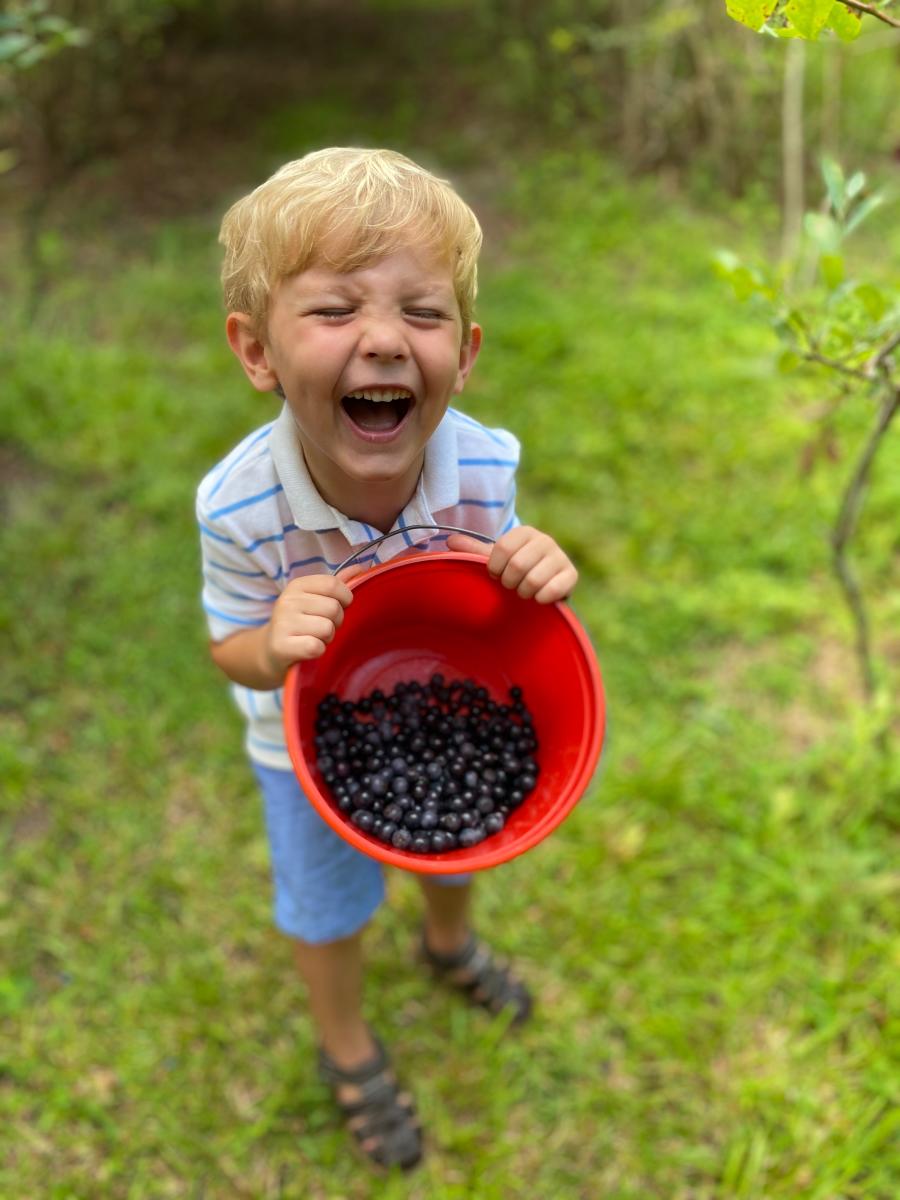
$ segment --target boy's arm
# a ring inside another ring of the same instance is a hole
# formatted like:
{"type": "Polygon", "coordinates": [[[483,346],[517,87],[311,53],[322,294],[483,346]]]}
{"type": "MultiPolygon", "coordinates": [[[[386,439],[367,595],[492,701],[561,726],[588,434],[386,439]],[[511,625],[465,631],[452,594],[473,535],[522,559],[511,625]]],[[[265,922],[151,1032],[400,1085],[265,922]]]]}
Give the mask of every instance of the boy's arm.
{"type": "Polygon", "coordinates": [[[500,536],[490,549],[474,539],[460,534],[452,534],[448,540],[448,549],[479,554],[488,558],[488,571],[506,587],[513,589],[524,598],[534,598],[538,603],[547,604],[568,598],[578,580],[577,570],[564,552],[550,536],[530,526],[519,525],[500,536]]]}
{"type": "Polygon", "coordinates": [[[274,604],[270,620],[260,627],[240,631],[221,641],[211,643],[210,652],[214,662],[234,682],[256,690],[272,690],[281,686],[292,662],[319,658],[333,638],[343,619],[344,609],[352,602],[353,594],[342,579],[327,575],[312,575],[293,579],[284,589],[274,604]]]}

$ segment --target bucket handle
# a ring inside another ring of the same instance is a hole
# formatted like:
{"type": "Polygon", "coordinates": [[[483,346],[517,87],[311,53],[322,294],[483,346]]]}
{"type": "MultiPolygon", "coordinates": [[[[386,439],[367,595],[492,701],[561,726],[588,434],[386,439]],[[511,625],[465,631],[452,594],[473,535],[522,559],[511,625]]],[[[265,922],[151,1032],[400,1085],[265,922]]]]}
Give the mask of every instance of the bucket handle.
{"type": "Polygon", "coordinates": [[[495,539],[487,535],[459,527],[446,525],[412,524],[391,531],[371,541],[352,553],[334,569],[333,574],[337,574],[351,564],[361,555],[392,537],[416,530],[424,530],[463,534],[492,545],[495,539]]]}

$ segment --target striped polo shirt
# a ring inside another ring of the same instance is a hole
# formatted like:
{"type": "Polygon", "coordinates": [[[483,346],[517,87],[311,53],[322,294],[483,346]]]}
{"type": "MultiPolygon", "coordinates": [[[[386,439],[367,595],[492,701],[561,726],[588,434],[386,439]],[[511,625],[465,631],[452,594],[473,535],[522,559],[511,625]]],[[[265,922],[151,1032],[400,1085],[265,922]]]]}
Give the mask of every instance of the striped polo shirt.
{"type": "MultiPolygon", "coordinates": [[[[358,562],[383,563],[414,546],[421,550],[444,549],[447,533],[406,532],[412,525],[454,525],[496,538],[519,523],[515,510],[515,473],[519,457],[519,443],[508,431],[487,428],[456,409],[449,409],[426,446],[424,466],[415,493],[392,527],[398,533],[371,552],[363,549],[381,533],[364,522],[352,520],[321,498],[308,472],[289,407],[285,405],[277,419],[250,434],[203,478],[196,495],[204,578],[202,600],[212,641],[220,641],[244,629],[266,625],[280,591],[296,576],[333,572],[354,550],[362,550],[358,562]]],[[[265,766],[291,770],[282,727],[282,690],[258,691],[232,683],[232,695],[247,721],[246,747],[251,758],[265,766]]]]}

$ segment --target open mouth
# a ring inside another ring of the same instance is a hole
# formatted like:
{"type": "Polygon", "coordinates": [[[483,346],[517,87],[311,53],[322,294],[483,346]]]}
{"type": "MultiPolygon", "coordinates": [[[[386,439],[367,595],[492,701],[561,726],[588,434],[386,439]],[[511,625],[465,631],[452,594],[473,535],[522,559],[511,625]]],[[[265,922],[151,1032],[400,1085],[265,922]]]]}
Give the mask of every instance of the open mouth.
{"type": "Polygon", "coordinates": [[[400,426],[415,400],[410,389],[399,387],[382,387],[380,388],[368,388],[351,392],[343,397],[341,403],[344,410],[351,422],[357,429],[366,434],[388,434],[400,426]]]}

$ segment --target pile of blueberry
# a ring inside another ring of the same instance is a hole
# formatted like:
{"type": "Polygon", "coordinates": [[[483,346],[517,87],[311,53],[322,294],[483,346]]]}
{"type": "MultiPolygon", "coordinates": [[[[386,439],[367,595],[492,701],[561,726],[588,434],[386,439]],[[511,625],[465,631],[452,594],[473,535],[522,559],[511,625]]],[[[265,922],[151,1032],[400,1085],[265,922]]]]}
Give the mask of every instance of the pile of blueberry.
{"type": "Polygon", "coordinates": [[[400,850],[428,854],[470,848],[503,829],[508,816],[534,788],[539,768],[534,756],[539,744],[519,687],[509,688],[510,704],[499,704],[471,679],[447,681],[436,673],[426,685],[415,681],[398,683],[388,696],[378,689],[353,703],[329,692],[319,704],[315,723],[317,766],[339,809],[360,830],[400,850]]]}

